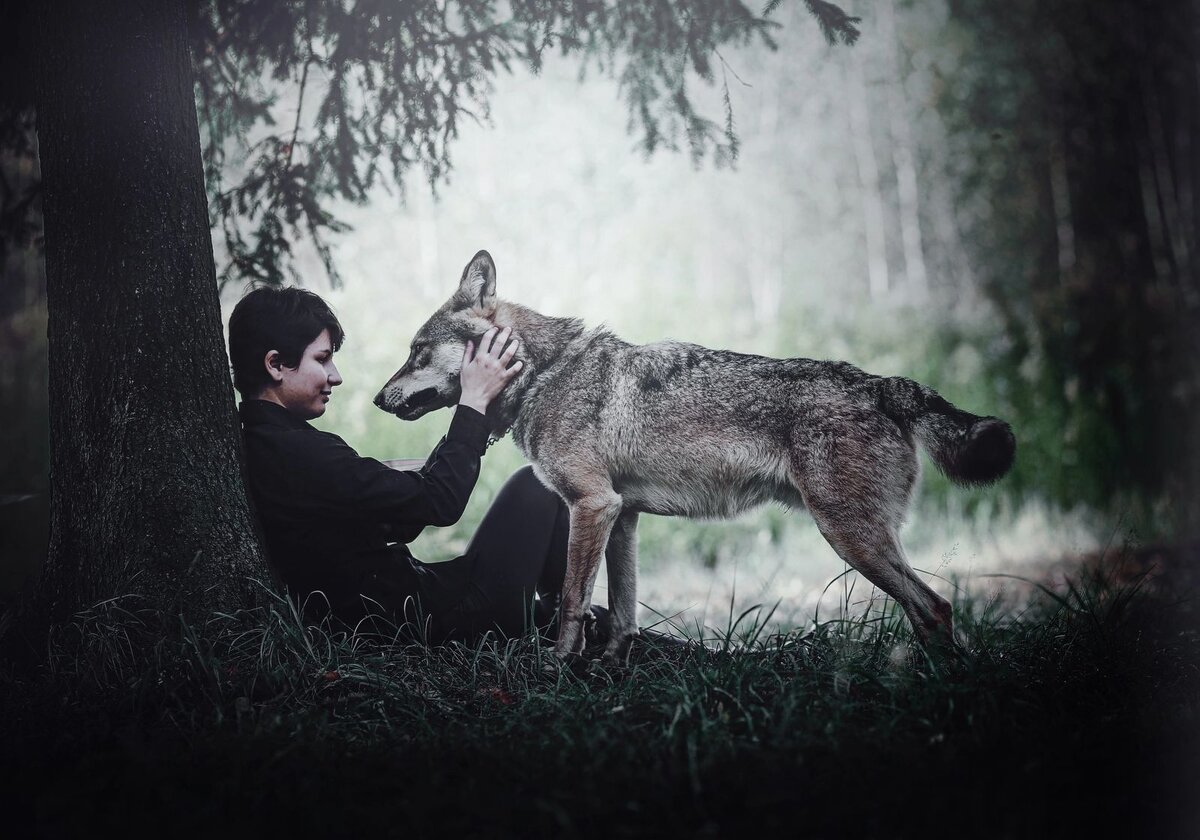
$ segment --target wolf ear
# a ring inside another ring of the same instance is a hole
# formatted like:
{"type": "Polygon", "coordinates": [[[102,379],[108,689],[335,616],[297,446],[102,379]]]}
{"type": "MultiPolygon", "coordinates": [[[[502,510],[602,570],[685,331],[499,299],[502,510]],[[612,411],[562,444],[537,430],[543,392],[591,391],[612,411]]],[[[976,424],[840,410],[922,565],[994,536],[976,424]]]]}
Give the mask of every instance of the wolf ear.
{"type": "Polygon", "coordinates": [[[464,269],[456,296],[467,306],[479,306],[488,310],[495,305],[496,269],[490,254],[485,250],[481,250],[472,259],[464,269]]]}

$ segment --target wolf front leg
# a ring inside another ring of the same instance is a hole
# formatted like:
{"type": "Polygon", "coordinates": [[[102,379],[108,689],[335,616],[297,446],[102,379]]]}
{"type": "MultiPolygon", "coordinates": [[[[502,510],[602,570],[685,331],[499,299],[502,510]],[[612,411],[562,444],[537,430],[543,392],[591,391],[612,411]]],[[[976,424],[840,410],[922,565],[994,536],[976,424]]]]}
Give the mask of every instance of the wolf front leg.
{"type": "Polygon", "coordinates": [[[583,497],[570,505],[570,533],[568,545],[567,566],[562,593],[559,636],[555,648],[555,654],[561,659],[582,651],[584,640],[583,626],[589,612],[592,591],[601,558],[614,525],[621,511],[621,497],[610,488],[605,492],[583,497]]]}
{"type": "Polygon", "coordinates": [[[623,510],[617,519],[608,541],[606,552],[609,585],[610,635],[603,657],[604,664],[616,664],[625,661],[632,640],[638,633],[636,615],[637,559],[636,531],[639,512],[631,510],[623,510]]]}

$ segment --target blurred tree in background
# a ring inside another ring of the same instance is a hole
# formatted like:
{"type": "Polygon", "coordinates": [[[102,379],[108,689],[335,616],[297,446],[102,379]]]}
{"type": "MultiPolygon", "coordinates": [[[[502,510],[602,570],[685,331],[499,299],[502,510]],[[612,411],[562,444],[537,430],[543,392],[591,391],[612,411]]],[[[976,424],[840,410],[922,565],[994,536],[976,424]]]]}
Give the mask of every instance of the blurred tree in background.
{"type": "Polygon", "coordinates": [[[0,14],[0,419],[0,597],[21,585],[34,558],[45,555],[48,514],[49,459],[45,277],[44,273],[40,184],[34,113],[28,98],[32,85],[31,67],[19,43],[30,35],[27,21],[11,13],[7,20],[0,14]]]}
{"type": "Polygon", "coordinates": [[[40,184],[32,110],[17,114],[2,130],[6,134],[0,138],[0,418],[0,544],[0,593],[14,590],[23,580],[28,563],[17,561],[45,554],[45,537],[48,524],[48,414],[45,274],[42,256],[40,184]]]}
{"type": "Polygon", "coordinates": [[[1118,499],[1134,504],[1168,495],[1177,514],[1195,527],[1195,496],[1200,466],[1195,424],[1200,406],[1200,268],[1197,263],[1196,174],[1200,122],[1197,66],[1198,4],[1156,0],[1133,2],[1060,2],[952,0],[950,22],[963,40],[961,72],[941,80],[936,106],[949,134],[965,145],[967,163],[952,183],[961,206],[975,208],[964,227],[981,287],[1001,315],[1009,342],[989,363],[989,372],[1005,389],[1017,416],[1043,432],[1013,477],[1013,490],[1096,507],[1118,499]]]}

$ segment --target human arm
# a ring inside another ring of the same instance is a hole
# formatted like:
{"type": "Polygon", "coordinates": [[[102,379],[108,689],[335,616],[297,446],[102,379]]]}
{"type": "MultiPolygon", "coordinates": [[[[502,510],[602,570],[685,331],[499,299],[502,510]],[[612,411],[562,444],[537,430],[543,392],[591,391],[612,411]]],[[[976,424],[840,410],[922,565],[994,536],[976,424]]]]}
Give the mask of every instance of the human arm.
{"type": "Polygon", "coordinates": [[[310,428],[271,431],[252,441],[252,468],[265,503],[299,522],[323,522],[346,533],[347,540],[368,535],[378,526],[390,540],[410,541],[427,525],[442,526],[452,524],[461,516],[477,480],[488,437],[488,426],[482,414],[463,406],[456,411],[448,431],[419,469],[395,470],[375,458],[362,457],[336,435],[310,428]]]}
{"type": "Polygon", "coordinates": [[[299,523],[326,523],[350,539],[367,538],[378,527],[389,540],[412,541],[426,525],[450,525],[461,516],[478,476],[481,456],[486,449],[489,427],[481,410],[512,376],[504,367],[513,354],[502,349],[493,332],[482,341],[480,353],[466,352],[464,400],[455,411],[447,433],[425,462],[409,461],[402,470],[372,458],[363,458],[337,436],[294,422],[282,408],[278,417],[267,413],[261,421],[249,425],[246,438],[257,495],[263,506],[279,512],[281,517],[299,523]]]}

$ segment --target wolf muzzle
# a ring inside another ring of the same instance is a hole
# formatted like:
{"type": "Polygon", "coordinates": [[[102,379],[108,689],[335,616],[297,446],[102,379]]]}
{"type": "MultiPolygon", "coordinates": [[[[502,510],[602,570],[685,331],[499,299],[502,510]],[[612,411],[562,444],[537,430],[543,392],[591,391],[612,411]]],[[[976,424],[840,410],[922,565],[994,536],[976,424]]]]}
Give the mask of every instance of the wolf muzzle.
{"type": "Polygon", "coordinates": [[[381,409],[400,417],[435,400],[439,394],[435,388],[425,388],[411,395],[398,405],[389,409],[384,403],[384,391],[380,392],[374,399],[374,404],[381,409]]]}

